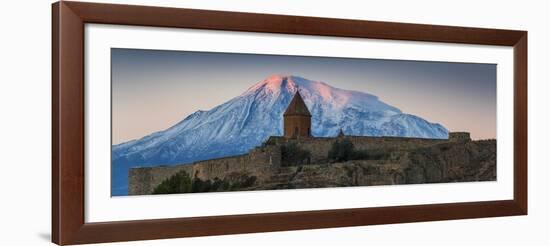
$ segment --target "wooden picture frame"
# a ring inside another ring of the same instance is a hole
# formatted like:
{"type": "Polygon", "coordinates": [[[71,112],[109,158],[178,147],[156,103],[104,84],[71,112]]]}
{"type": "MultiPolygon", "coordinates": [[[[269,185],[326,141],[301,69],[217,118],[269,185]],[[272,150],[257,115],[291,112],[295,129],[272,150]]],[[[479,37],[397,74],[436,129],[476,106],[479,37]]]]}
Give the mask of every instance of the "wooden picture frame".
{"type": "Polygon", "coordinates": [[[139,6],[71,2],[62,1],[53,4],[52,9],[52,241],[60,245],[169,238],[245,233],[383,224],[520,215],[527,215],[527,31],[520,31],[413,24],[309,17],[229,12],[139,6]],[[219,30],[363,38],[507,46],[514,48],[514,199],[512,200],[365,208],[219,216],[92,223],[86,223],[84,217],[84,146],[85,142],[84,67],[84,23],[93,23],[219,30]]]}

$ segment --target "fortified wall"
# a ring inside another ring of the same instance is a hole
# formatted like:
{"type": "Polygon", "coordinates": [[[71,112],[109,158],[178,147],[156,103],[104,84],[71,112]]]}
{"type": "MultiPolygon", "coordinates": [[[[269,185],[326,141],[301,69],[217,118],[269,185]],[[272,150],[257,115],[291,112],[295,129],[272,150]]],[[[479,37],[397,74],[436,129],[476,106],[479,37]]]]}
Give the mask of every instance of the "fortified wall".
{"type": "Polygon", "coordinates": [[[269,169],[280,166],[281,154],[280,147],[276,146],[267,146],[260,148],[255,148],[247,154],[201,161],[185,164],[168,166],[131,168],[129,172],[129,195],[145,194],[149,194],[164,180],[170,177],[176,173],[182,170],[195,177],[205,180],[217,178],[222,179],[231,174],[236,172],[243,173],[261,172],[265,169],[269,169]]]}
{"type": "Polygon", "coordinates": [[[275,136],[271,136],[264,144],[264,146],[279,146],[291,143],[296,143],[300,148],[308,151],[311,155],[311,163],[326,162],[328,158],[328,153],[335,141],[345,139],[352,142],[356,150],[366,151],[373,150],[407,150],[415,148],[424,147],[439,143],[450,141],[446,139],[406,138],[408,137],[379,137],[357,136],[325,137],[295,138],[288,138],[275,136]]]}
{"type": "Polygon", "coordinates": [[[449,133],[449,139],[432,139],[397,137],[377,137],[355,136],[323,137],[313,137],[293,138],[272,136],[260,146],[253,149],[248,154],[208,160],[170,166],[131,168],[129,174],[129,195],[149,194],[164,180],[182,170],[195,177],[205,180],[217,178],[222,179],[234,173],[251,173],[259,178],[266,177],[280,169],[282,161],[281,146],[294,142],[299,148],[310,152],[311,163],[318,164],[327,163],[329,151],[335,141],[346,139],[352,142],[356,150],[369,151],[392,151],[409,150],[451,141],[470,141],[469,133],[449,133]]]}

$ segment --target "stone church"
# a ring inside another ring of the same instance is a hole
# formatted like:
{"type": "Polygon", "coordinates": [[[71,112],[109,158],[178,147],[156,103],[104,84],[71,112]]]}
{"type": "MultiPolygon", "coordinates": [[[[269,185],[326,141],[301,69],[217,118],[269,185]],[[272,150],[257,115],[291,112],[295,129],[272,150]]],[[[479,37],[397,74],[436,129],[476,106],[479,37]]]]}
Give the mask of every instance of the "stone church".
{"type": "Polygon", "coordinates": [[[298,91],[297,91],[283,115],[284,119],[284,137],[292,138],[305,137],[311,137],[311,114],[308,109],[302,97],[298,91]]]}

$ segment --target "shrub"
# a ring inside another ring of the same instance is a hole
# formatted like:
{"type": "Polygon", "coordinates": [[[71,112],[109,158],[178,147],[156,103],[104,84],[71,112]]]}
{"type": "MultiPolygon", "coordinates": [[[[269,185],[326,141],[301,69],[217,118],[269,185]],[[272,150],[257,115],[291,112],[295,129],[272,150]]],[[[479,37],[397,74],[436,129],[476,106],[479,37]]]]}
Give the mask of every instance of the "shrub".
{"type": "Polygon", "coordinates": [[[213,181],[209,180],[204,181],[201,179],[196,177],[191,179],[187,173],[182,170],[165,180],[153,190],[153,194],[165,194],[188,193],[213,192],[218,191],[224,191],[237,190],[250,187],[254,185],[258,177],[254,176],[242,175],[235,179],[228,178],[220,179],[216,177],[213,181]]]}
{"type": "Polygon", "coordinates": [[[178,172],[169,178],[165,180],[154,189],[153,194],[164,194],[183,193],[192,192],[192,180],[186,172],[182,170],[178,172]]]}
{"type": "Polygon", "coordinates": [[[342,140],[337,140],[333,143],[332,147],[329,151],[328,156],[330,160],[337,162],[339,162],[351,160],[354,152],[354,146],[352,142],[349,140],[346,139],[342,140]]]}
{"type": "Polygon", "coordinates": [[[309,151],[301,149],[296,143],[288,143],[290,144],[281,145],[281,165],[284,166],[294,166],[304,164],[309,164],[310,162],[311,155],[309,151]]]}
{"type": "Polygon", "coordinates": [[[331,162],[343,162],[351,160],[380,160],[389,159],[392,149],[379,149],[359,150],[355,150],[352,142],[347,139],[342,140],[338,140],[334,142],[331,149],[329,150],[328,157],[331,162]]]}
{"type": "Polygon", "coordinates": [[[247,176],[243,183],[242,184],[243,187],[249,187],[255,184],[257,177],[255,176],[247,176]]]}
{"type": "Polygon", "coordinates": [[[212,190],[212,184],[210,180],[203,181],[199,178],[194,178],[193,180],[192,187],[192,191],[193,193],[200,192],[207,192],[212,190]]]}
{"type": "Polygon", "coordinates": [[[211,188],[212,191],[217,191],[222,190],[226,187],[228,187],[227,181],[223,180],[220,179],[216,177],[213,182],[210,188],[211,188]]]}
{"type": "Polygon", "coordinates": [[[370,153],[369,152],[371,151],[361,150],[356,150],[358,151],[353,151],[350,158],[352,160],[368,160],[372,158],[374,156],[370,153]]]}

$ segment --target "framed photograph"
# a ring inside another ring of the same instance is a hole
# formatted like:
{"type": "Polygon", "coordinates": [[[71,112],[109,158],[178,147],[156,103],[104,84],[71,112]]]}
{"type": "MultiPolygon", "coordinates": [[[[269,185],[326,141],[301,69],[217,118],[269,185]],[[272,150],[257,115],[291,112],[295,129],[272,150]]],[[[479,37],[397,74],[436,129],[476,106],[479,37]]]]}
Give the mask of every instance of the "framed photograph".
{"type": "Polygon", "coordinates": [[[52,240],[59,245],[368,225],[519,215],[527,215],[527,31],[521,31],[229,12],[61,1],[53,4],[52,35],[52,240]]]}

